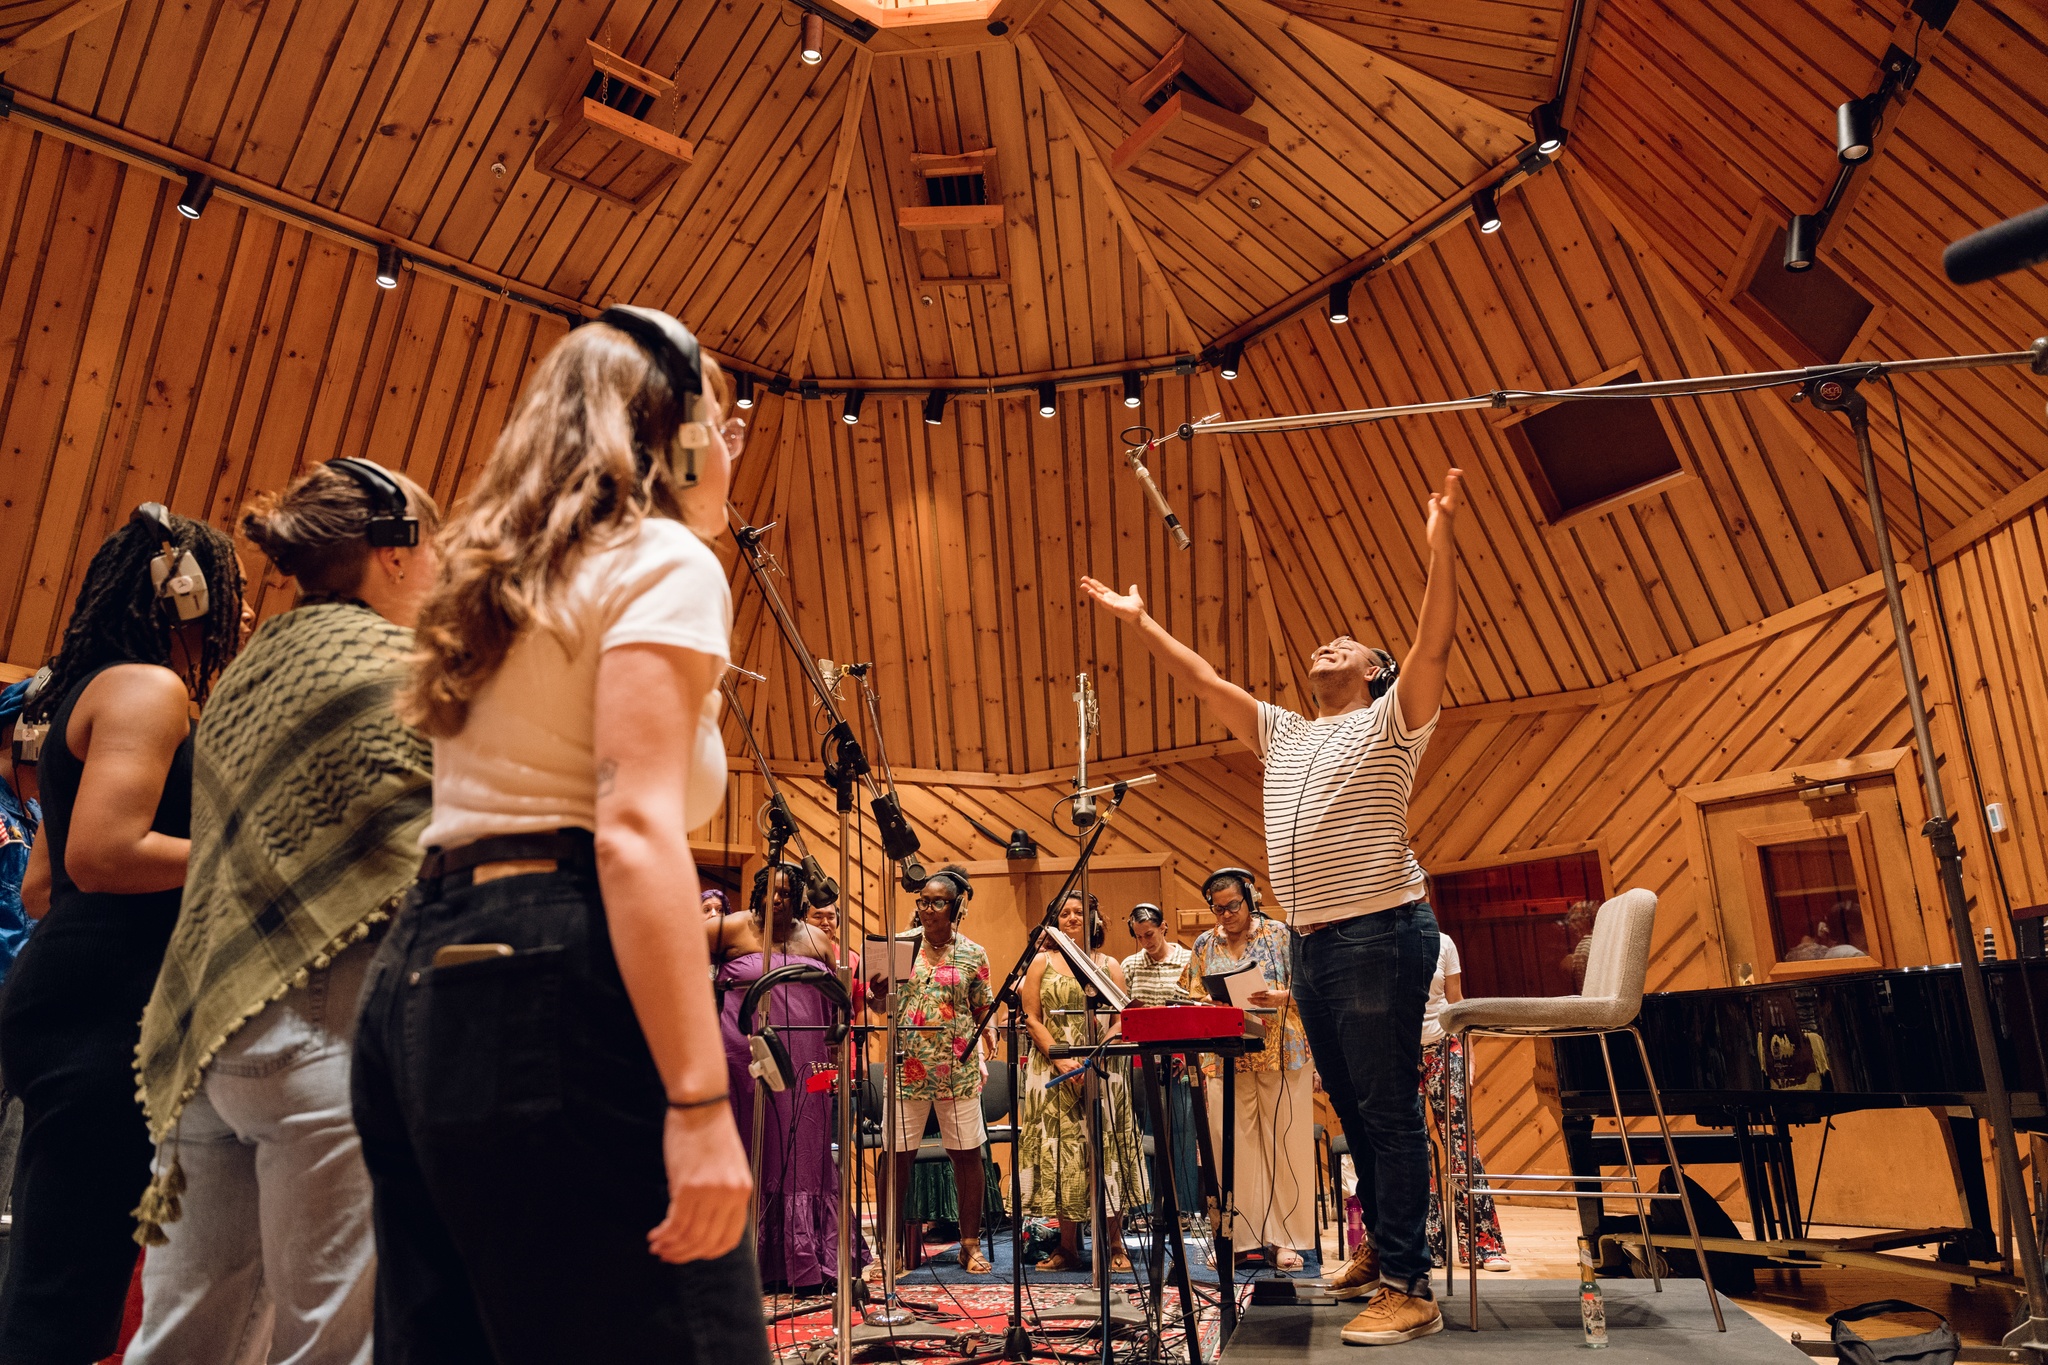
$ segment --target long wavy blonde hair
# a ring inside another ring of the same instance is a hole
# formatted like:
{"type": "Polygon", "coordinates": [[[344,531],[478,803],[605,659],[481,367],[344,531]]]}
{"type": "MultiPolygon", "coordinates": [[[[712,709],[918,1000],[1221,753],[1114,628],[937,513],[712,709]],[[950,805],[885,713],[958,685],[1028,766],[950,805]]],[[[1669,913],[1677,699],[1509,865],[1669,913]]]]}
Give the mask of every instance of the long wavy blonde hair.
{"type": "MultiPolygon", "coordinates": [[[[477,485],[439,535],[440,569],[418,621],[412,675],[396,701],[401,717],[430,735],[450,738],[463,730],[473,698],[495,674],[515,640],[528,628],[561,631],[557,608],[582,553],[628,540],[650,514],[681,520],[680,491],[666,461],[638,453],[669,449],[679,433],[682,411],[660,368],[627,334],[597,322],[574,329],[542,360],[493,450],[477,485]]],[[[701,360],[708,388],[723,407],[729,395],[724,372],[705,354],[701,360]]]]}

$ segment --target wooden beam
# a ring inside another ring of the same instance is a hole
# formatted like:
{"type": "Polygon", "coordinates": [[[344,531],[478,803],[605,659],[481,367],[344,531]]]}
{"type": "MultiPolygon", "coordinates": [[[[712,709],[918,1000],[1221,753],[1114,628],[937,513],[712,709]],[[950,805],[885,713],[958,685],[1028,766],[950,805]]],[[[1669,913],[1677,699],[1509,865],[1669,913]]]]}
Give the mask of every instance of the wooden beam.
{"type": "Polygon", "coordinates": [[[1953,527],[1949,532],[1936,538],[1924,552],[1913,557],[1913,565],[1924,572],[1930,563],[1939,564],[1953,557],[1974,543],[1995,533],[2048,498],[2048,470],[2031,477],[1993,503],[1953,527]]]}
{"type": "Polygon", "coordinates": [[[827,189],[788,372],[792,381],[801,381],[809,370],[810,341],[819,319],[829,260],[844,213],[845,193],[850,174],[852,157],[860,142],[860,130],[874,58],[867,50],[856,53],[851,70],[831,176],[827,189]]]}
{"type": "Polygon", "coordinates": [[[1119,187],[1036,44],[1028,34],[1018,34],[1015,41],[1023,64],[1039,85],[1046,104],[1069,135],[1085,171],[1094,179],[1123,235],[1138,260],[1145,279],[1159,295],[1172,329],[1177,329],[1182,344],[1190,351],[1200,349],[1200,340],[1146,236],[1131,213],[1119,187]]]}
{"type": "Polygon", "coordinates": [[[52,15],[10,43],[0,46],[0,73],[56,44],[89,22],[124,5],[127,0],[76,0],[72,4],[52,15]]]}
{"type": "MultiPolygon", "coordinates": [[[[1046,104],[1073,141],[1077,155],[1098,186],[1148,282],[1160,298],[1171,325],[1191,351],[1199,349],[1201,340],[1144,234],[1122,196],[1121,190],[1031,36],[1019,33],[1015,40],[1022,62],[1038,83],[1046,104]]],[[[1295,705],[1303,705],[1306,697],[1295,670],[1295,659],[1287,650],[1248,495],[1233,443],[1225,437],[1218,442],[1230,498],[1238,521],[1256,597],[1282,671],[1275,683],[1290,691],[1295,705]]],[[[1199,380],[1205,406],[1220,411],[1223,407],[1212,370],[1202,370],[1199,380]]]]}

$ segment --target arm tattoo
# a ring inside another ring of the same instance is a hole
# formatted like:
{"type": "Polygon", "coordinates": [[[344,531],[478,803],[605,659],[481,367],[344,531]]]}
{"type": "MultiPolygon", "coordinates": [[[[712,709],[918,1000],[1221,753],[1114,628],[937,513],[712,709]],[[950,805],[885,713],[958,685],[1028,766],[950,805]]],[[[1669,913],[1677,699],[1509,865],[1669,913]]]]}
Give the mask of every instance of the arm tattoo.
{"type": "Polygon", "coordinates": [[[596,770],[596,795],[603,798],[610,795],[615,791],[618,766],[616,760],[607,758],[600,761],[596,770]]]}

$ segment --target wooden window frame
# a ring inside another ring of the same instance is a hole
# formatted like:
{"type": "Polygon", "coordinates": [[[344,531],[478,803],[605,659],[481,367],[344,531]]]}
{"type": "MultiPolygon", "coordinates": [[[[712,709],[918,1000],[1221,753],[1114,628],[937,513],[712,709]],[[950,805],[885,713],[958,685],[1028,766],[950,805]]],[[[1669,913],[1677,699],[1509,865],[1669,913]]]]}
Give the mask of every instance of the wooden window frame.
{"type": "MultiPolygon", "coordinates": [[[[1697,919],[1708,941],[1708,962],[1720,971],[1719,986],[1739,985],[1738,965],[1722,932],[1723,908],[1730,903],[1715,874],[1707,821],[1707,808],[1725,802],[1791,791],[1817,783],[1889,778],[1899,804],[1902,823],[1908,831],[1918,829],[1928,816],[1913,749],[1901,746],[1834,760],[1823,760],[1674,790],[1681,804],[1689,862],[1706,901],[1697,919]]],[[[1932,860],[1911,857],[1912,885],[1908,892],[1918,903],[1923,931],[1932,951],[1938,954],[1953,938],[1932,860]]]]}
{"type": "Polygon", "coordinates": [[[1010,262],[1002,188],[996,172],[996,151],[992,148],[959,153],[913,153],[910,157],[910,176],[904,201],[897,211],[898,228],[906,237],[904,250],[921,286],[975,285],[1001,284],[1009,278],[1010,262]],[[923,268],[924,239],[928,237],[941,251],[948,234],[957,234],[961,244],[974,230],[991,233],[996,264],[995,274],[927,275],[923,268]],[[928,176],[975,174],[983,177],[987,202],[981,205],[933,206],[926,203],[928,176]]]}
{"type": "MultiPolygon", "coordinates": [[[[1679,464],[1679,469],[1567,511],[1562,510],[1529,438],[1519,428],[1531,417],[1559,406],[1558,402],[1512,411],[1494,419],[1496,428],[1509,446],[1513,465],[1538,508],[1543,512],[1545,528],[1568,529],[1579,523],[1610,514],[1622,507],[1649,500],[1698,478],[1687,457],[1688,446],[1665,403],[1648,399],[1679,464]]],[[[1602,387],[1632,370],[1646,383],[1651,378],[1641,355],[1573,384],[1572,388],[1602,387]]]]}
{"type": "Polygon", "coordinates": [[[1856,813],[1750,829],[1735,835],[1744,871],[1746,902],[1759,961],[1754,965],[1761,979],[1775,981],[1807,979],[1896,967],[1868,813],[1856,813]],[[1762,851],[1767,848],[1846,836],[1869,949],[1859,957],[1797,961],[1779,960],[1762,870],[1762,851]]]}
{"type": "Polygon", "coordinates": [[[635,212],[656,202],[674,183],[683,168],[694,160],[694,143],[581,94],[593,72],[654,96],[657,106],[674,91],[674,83],[606,49],[594,41],[585,40],[590,71],[578,64],[572,70],[577,82],[533,156],[532,165],[539,173],[635,212]],[[640,153],[662,158],[667,164],[638,196],[630,198],[559,167],[561,159],[593,128],[638,148],[640,153]]]}

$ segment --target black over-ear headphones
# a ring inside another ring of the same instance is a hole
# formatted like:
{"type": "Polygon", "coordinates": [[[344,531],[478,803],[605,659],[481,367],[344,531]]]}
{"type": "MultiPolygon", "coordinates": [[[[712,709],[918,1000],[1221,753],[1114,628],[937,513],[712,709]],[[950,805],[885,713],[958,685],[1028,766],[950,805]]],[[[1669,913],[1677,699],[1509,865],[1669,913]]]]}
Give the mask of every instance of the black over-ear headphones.
{"type": "Polygon", "coordinates": [[[1218,869],[1210,874],[1201,887],[1206,901],[1219,883],[1229,882],[1237,885],[1248,906],[1256,912],[1263,900],[1257,885],[1256,874],[1245,868],[1232,866],[1218,869]]]}
{"type": "Polygon", "coordinates": [[[202,569],[192,551],[178,546],[168,510],[159,502],[143,502],[131,515],[130,525],[140,527],[159,543],[159,553],[150,560],[150,574],[158,602],[178,622],[200,619],[208,614],[210,607],[208,586],[202,569]]]}
{"type": "Polygon", "coordinates": [[[676,442],[684,454],[683,468],[671,471],[683,486],[693,486],[699,481],[698,452],[710,445],[710,426],[703,420],[702,401],[703,385],[701,351],[695,336],[677,322],[680,339],[646,310],[615,306],[602,311],[595,320],[629,335],[661,369],[682,410],[676,442]]]}
{"type": "Polygon", "coordinates": [[[346,475],[365,491],[372,503],[372,512],[363,534],[372,547],[415,547],[419,540],[419,520],[412,512],[406,493],[387,470],[371,461],[350,457],[329,460],[328,466],[346,475]]]}
{"type": "Polygon", "coordinates": [[[956,922],[963,916],[974,893],[971,885],[964,875],[950,869],[941,869],[928,875],[925,885],[942,878],[955,890],[955,898],[950,911],[950,919],[956,922]]]}
{"type": "Polygon", "coordinates": [[[852,1021],[852,1002],[845,986],[834,973],[815,965],[797,963],[777,967],[764,974],[748,987],[739,1007],[739,1026],[748,1039],[751,1056],[750,1071],[765,1083],[770,1092],[782,1093],[797,1079],[788,1050],[771,1023],[760,1022],[756,1028],[756,1011],[768,991],[784,983],[806,982],[816,986],[836,1010],[835,1021],[825,1034],[828,1046],[835,1046],[844,1040],[852,1021]]]}
{"type": "Polygon", "coordinates": [[[1367,651],[1369,656],[1380,668],[1367,682],[1370,698],[1377,700],[1391,690],[1398,679],[1399,665],[1392,654],[1383,649],[1369,647],[1367,651]]]}

